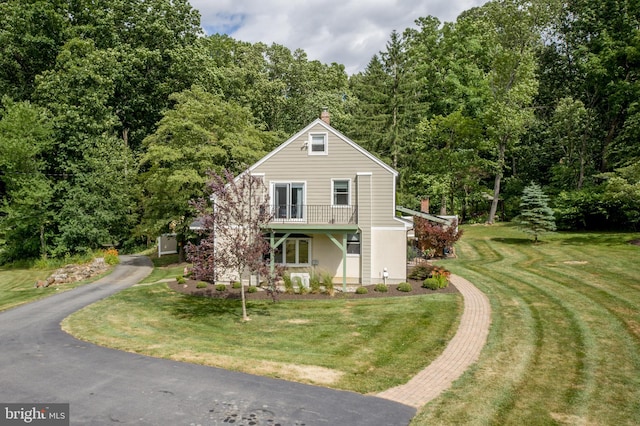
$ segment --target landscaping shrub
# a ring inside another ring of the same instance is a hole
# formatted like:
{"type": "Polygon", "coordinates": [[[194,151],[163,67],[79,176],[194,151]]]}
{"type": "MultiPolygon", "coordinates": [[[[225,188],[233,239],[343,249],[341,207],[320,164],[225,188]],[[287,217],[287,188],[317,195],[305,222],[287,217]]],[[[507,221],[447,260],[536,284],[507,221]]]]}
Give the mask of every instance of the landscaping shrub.
{"type": "Polygon", "coordinates": [[[256,293],[258,290],[256,286],[250,286],[247,288],[247,292],[250,293],[256,293]]]}
{"type": "Polygon", "coordinates": [[[426,278],[423,282],[422,287],[427,288],[432,290],[436,290],[439,289],[439,284],[437,280],[435,278],[431,277],[432,278],[426,278]]]}
{"type": "Polygon", "coordinates": [[[411,292],[412,290],[412,286],[408,283],[404,282],[399,284],[398,283],[397,289],[398,291],[407,292],[411,292]]]}
{"type": "Polygon", "coordinates": [[[325,272],[320,275],[322,276],[321,280],[326,292],[329,296],[333,296],[335,295],[335,291],[333,282],[333,278],[330,273],[325,272]]]}
{"type": "Polygon", "coordinates": [[[361,287],[363,286],[359,287],[358,287],[355,292],[357,294],[366,294],[368,293],[368,289],[365,287],[361,287]]]}
{"type": "Polygon", "coordinates": [[[448,281],[447,274],[442,272],[435,272],[432,276],[428,278],[423,281],[423,287],[435,290],[448,287],[448,281]]]}
{"type": "Polygon", "coordinates": [[[432,271],[437,267],[425,261],[421,261],[412,269],[408,276],[408,278],[417,280],[422,281],[432,275],[432,271]]]}
{"type": "Polygon", "coordinates": [[[196,284],[196,288],[201,289],[205,288],[207,287],[207,283],[201,281],[196,284]]]}
{"type": "Polygon", "coordinates": [[[424,281],[426,279],[435,275],[444,275],[447,280],[450,276],[450,271],[443,267],[431,264],[425,261],[422,261],[415,266],[411,271],[408,276],[408,278],[420,281],[424,281]]]}
{"type": "Polygon", "coordinates": [[[293,283],[289,274],[285,274],[284,276],[283,274],[283,280],[286,294],[293,294],[294,292],[294,288],[293,283]]]}
{"type": "Polygon", "coordinates": [[[298,288],[298,293],[301,294],[305,294],[309,291],[308,290],[304,285],[300,277],[296,277],[295,279],[297,288],[298,288]]]}
{"type": "Polygon", "coordinates": [[[315,294],[319,294],[321,291],[321,285],[319,275],[315,274],[310,277],[310,293],[315,294]]]}
{"type": "Polygon", "coordinates": [[[235,289],[240,289],[242,285],[242,283],[238,281],[234,281],[232,284],[232,288],[235,289]]]}
{"type": "Polygon", "coordinates": [[[379,283],[374,286],[374,291],[379,292],[387,292],[388,290],[388,286],[385,284],[379,283]]]}
{"type": "Polygon", "coordinates": [[[116,265],[120,263],[120,261],[118,255],[118,250],[114,248],[110,248],[110,249],[104,251],[104,260],[106,264],[111,265],[116,265]]]}
{"type": "Polygon", "coordinates": [[[176,276],[176,280],[178,284],[184,284],[186,283],[186,279],[182,276],[178,276],[177,278],[176,276]]]}
{"type": "Polygon", "coordinates": [[[216,291],[217,291],[221,292],[226,290],[226,285],[224,284],[217,284],[215,287],[216,291]]]}

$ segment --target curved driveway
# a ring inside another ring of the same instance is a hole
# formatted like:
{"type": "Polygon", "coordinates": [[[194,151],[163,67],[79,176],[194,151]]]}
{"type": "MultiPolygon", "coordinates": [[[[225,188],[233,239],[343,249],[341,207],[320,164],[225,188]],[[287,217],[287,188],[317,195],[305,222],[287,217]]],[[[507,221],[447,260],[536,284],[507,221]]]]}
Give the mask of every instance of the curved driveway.
{"type": "Polygon", "coordinates": [[[71,425],[217,425],[407,425],[416,412],[415,408],[384,399],[222,370],[214,368],[159,359],[104,348],[77,340],[59,329],[62,319],[81,308],[138,282],[151,271],[151,263],[146,257],[122,256],[122,262],[111,275],[93,283],[1,313],[0,318],[0,403],[70,403],[71,425]]]}

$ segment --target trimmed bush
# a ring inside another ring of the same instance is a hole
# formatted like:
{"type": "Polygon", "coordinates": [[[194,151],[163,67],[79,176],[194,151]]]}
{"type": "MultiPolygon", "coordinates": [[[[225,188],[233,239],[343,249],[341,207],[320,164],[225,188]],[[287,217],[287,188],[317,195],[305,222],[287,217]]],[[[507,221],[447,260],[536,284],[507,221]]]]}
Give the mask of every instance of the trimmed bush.
{"type": "Polygon", "coordinates": [[[232,284],[232,288],[235,289],[240,289],[242,285],[242,283],[238,281],[234,281],[232,284]]]}
{"type": "Polygon", "coordinates": [[[177,278],[176,276],[176,280],[178,284],[184,284],[186,283],[186,279],[182,276],[178,276],[177,278]]]}
{"type": "Polygon", "coordinates": [[[256,286],[250,286],[247,288],[247,292],[250,293],[256,293],[258,290],[256,286]]]}
{"type": "Polygon", "coordinates": [[[226,290],[226,285],[224,284],[217,284],[215,287],[216,291],[217,291],[221,292],[226,290]]]}
{"type": "Polygon", "coordinates": [[[201,289],[205,288],[207,287],[207,283],[201,281],[196,284],[196,288],[201,289]]]}
{"type": "Polygon", "coordinates": [[[388,286],[385,284],[379,283],[374,286],[374,291],[379,292],[387,292],[388,290],[388,286]]]}
{"type": "Polygon", "coordinates": [[[446,273],[434,273],[432,276],[424,280],[422,287],[427,288],[434,290],[448,287],[448,281],[446,273]]]}
{"type": "Polygon", "coordinates": [[[363,286],[359,287],[358,287],[355,292],[357,294],[366,294],[368,293],[368,289],[365,287],[361,287],[363,286]]]}
{"type": "Polygon", "coordinates": [[[407,292],[411,292],[412,290],[412,286],[408,283],[404,282],[399,284],[398,283],[397,289],[398,291],[407,292]]]}
{"type": "Polygon", "coordinates": [[[437,280],[435,278],[431,277],[432,278],[426,278],[423,282],[423,283],[422,287],[427,288],[432,290],[436,290],[439,289],[439,284],[437,280]]]}

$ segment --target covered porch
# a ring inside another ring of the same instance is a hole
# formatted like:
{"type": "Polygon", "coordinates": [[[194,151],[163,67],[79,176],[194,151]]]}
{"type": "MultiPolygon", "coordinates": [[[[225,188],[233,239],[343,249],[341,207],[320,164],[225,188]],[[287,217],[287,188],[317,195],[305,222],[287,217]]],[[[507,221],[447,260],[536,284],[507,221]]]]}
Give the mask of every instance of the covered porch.
{"type": "Polygon", "coordinates": [[[274,272],[276,263],[275,254],[276,249],[282,245],[290,236],[298,234],[325,235],[339,250],[342,257],[342,288],[345,292],[347,288],[347,260],[348,234],[358,234],[359,229],[357,224],[311,224],[289,223],[271,223],[264,229],[269,238],[270,249],[270,265],[271,273],[274,272]]]}

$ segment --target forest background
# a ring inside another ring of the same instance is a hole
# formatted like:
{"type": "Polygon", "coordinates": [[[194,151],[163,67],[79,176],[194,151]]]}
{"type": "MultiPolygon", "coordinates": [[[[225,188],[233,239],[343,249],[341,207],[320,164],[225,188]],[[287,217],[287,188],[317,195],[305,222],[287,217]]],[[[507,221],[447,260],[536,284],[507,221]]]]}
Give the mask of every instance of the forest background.
{"type": "Polygon", "coordinates": [[[457,214],[467,223],[504,221],[517,217],[523,188],[534,181],[549,195],[559,229],[640,230],[640,2],[619,0],[496,0],[463,12],[455,22],[440,23],[435,17],[416,17],[416,27],[392,32],[387,43],[362,72],[348,76],[343,65],[309,60],[305,52],[276,44],[242,42],[225,35],[204,35],[198,13],[186,0],[77,0],[0,0],[0,6],[0,82],[0,262],[48,256],[60,257],[108,246],[134,251],[165,231],[184,235],[195,214],[188,201],[203,196],[208,170],[240,172],[317,117],[324,106],[330,110],[331,125],[399,171],[397,204],[418,209],[422,199],[430,198],[432,213],[457,214]]]}

